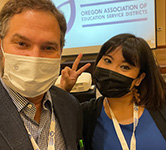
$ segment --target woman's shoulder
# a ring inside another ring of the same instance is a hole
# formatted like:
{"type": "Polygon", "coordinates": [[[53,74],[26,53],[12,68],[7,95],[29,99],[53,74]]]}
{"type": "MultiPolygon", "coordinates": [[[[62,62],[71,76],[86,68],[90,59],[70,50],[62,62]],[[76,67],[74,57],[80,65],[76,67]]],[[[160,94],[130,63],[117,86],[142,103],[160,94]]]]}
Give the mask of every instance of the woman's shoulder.
{"type": "Polygon", "coordinates": [[[148,109],[149,112],[155,122],[159,129],[166,141],[166,129],[165,131],[166,123],[166,105],[164,104],[160,109],[154,110],[148,109]]]}
{"type": "Polygon", "coordinates": [[[154,110],[155,109],[148,109],[148,110],[153,118],[158,118],[160,116],[164,118],[166,122],[166,104],[165,102],[163,106],[159,108],[154,110]]]}

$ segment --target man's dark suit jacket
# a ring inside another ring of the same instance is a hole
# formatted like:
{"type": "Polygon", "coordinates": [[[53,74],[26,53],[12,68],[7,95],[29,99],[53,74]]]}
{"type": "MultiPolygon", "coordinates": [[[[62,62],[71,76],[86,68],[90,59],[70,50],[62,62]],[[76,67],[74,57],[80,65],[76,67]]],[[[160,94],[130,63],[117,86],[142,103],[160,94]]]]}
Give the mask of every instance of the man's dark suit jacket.
{"type": "MultiPolygon", "coordinates": [[[[17,110],[16,106],[15,106],[7,92],[2,85],[1,81],[0,84],[0,150],[33,150],[33,148],[27,132],[24,126],[24,124],[17,110]]],[[[78,141],[82,138],[82,114],[78,101],[72,96],[66,92],[54,86],[50,89],[54,110],[55,115],[57,118],[59,122],[65,142],[67,150],[76,150],[78,145],[78,141]]]]}

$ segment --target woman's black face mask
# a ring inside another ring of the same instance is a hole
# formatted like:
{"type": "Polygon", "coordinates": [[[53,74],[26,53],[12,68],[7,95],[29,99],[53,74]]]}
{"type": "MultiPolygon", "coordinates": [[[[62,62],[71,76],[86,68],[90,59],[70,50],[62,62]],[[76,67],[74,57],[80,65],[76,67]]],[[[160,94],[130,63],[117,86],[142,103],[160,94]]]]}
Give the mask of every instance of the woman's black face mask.
{"type": "Polygon", "coordinates": [[[105,97],[116,98],[121,97],[125,95],[130,92],[130,88],[132,83],[134,79],[123,75],[113,71],[106,69],[98,67],[96,67],[94,74],[94,79],[96,86],[101,94],[105,97]]]}

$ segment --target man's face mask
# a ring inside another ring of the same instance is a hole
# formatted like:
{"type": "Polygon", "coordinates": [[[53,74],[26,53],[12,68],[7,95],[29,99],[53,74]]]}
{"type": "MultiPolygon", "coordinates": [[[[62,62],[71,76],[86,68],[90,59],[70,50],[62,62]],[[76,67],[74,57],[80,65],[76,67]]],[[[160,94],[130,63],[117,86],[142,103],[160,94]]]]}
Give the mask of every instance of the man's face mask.
{"type": "Polygon", "coordinates": [[[97,66],[94,73],[94,77],[95,83],[98,89],[103,96],[112,98],[116,98],[121,97],[125,95],[130,92],[131,85],[134,79],[123,75],[113,71],[106,69],[98,67],[97,66]]]}
{"type": "Polygon", "coordinates": [[[29,98],[38,96],[48,91],[50,87],[54,84],[59,75],[61,58],[54,58],[34,57],[26,56],[10,54],[8,53],[4,53],[2,45],[1,47],[1,51],[2,49],[5,58],[4,71],[2,78],[5,84],[10,88],[17,92],[21,95],[29,98]]]}

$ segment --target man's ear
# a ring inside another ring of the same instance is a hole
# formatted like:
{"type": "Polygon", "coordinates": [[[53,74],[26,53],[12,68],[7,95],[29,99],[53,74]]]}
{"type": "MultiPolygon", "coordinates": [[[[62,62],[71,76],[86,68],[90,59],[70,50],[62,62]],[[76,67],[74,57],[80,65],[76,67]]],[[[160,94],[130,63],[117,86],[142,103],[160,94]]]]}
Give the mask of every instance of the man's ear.
{"type": "Polygon", "coordinates": [[[146,75],[147,74],[143,73],[136,79],[135,86],[139,86],[143,79],[144,79],[146,75]]]}
{"type": "Polygon", "coordinates": [[[1,49],[1,41],[2,41],[0,37],[0,51],[1,49]]]}

